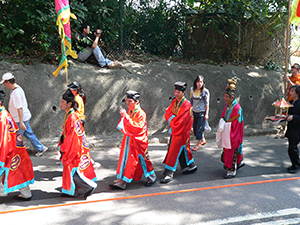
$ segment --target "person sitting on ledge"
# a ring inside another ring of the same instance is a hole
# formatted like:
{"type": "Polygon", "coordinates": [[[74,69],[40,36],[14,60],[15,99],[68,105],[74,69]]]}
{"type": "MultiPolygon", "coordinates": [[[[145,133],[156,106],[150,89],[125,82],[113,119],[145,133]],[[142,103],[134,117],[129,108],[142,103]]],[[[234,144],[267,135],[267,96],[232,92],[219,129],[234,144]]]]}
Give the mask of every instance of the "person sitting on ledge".
{"type": "Polygon", "coordinates": [[[80,39],[78,43],[81,48],[79,53],[78,54],[78,61],[83,62],[87,60],[92,54],[94,55],[98,63],[101,67],[105,67],[106,66],[111,69],[117,69],[122,67],[121,64],[117,63],[114,62],[105,57],[104,56],[101,50],[98,45],[102,32],[99,28],[95,33],[94,32],[95,38],[94,42],[89,36],[90,32],[90,27],[88,23],[83,23],[81,26],[81,32],[80,39]]]}

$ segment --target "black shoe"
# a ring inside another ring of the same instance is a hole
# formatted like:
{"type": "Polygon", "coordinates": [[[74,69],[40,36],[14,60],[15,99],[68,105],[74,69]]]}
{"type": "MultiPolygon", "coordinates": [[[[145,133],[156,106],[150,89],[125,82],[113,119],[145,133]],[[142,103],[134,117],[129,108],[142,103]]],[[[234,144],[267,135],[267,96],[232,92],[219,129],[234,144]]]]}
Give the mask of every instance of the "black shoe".
{"type": "Polygon", "coordinates": [[[95,189],[96,188],[92,188],[92,189],[85,193],[84,198],[86,198],[91,195],[92,195],[95,189]]]}
{"type": "Polygon", "coordinates": [[[61,197],[63,197],[74,198],[74,196],[68,194],[62,193],[61,192],[61,197]]]}
{"type": "Polygon", "coordinates": [[[291,169],[287,171],[290,173],[296,173],[300,170],[296,168],[297,169],[291,169]]]}
{"type": "Polygon", "coordinates": [[[113,184],[110,184],[109,187],[113,190],[125,190],[113,184]]]}
{"type": "Polygon", "coordinates": [[[293,166],[289,166],[287,169],[288,171],[293,170],[297,170],[297,167],[296,167],[292,165],[293,166]]]}
{"type": "Polygon", "coordinates": [[[237,166],[237,170],[243,167],[244,165],[245,167],[245,163],[243,161],[237,166]]]}
{"type": "Polygon", "coordinates": [[[197,166],[195,166],[193,167],[188,169],[184,171],[183,170],[183,174],[189,174],[193,173],[197,171],[197,166]]]}
{"type": "Polygon", "coordinates": [[[26,198],[24,198],[18,195],[14,195],[16,196],[12,197],[16,200],[26,201],[30,201],[32,197],[26,198]]]}
{"type": "Polygon", "coordinates": [[[153,185],[156,181],[156,180],[152,182],[151,181],[147,181],[145,184],[146,187],[149,187],[153,185]]]}

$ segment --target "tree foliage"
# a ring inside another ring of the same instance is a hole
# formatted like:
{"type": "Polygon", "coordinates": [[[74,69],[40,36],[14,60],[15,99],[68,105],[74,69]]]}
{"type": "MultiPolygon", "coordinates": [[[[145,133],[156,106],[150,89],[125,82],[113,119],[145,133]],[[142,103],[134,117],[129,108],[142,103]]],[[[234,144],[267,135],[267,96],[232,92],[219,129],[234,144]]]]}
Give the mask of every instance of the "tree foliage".
{"type": "Polygon", "coordinates": [[[180,45],[180,40],[183,33],[185,17],[185,4],[178,2],[178,4],[172,6],[168,4],[163,0],[155,1],[152,0],[140,2],[138,6],[134,7],[132,3],[127,5],[125,11],[126,13],[124,18],[125,23],[124,27],[127,45],[131,45],[135,49],[139,49],[143,51],[162,56],[168,56],[172,55],[174,50],[180,45]]]}
{"type": "MultiPolygon", "coordinates": [[[[287,1],[283,0],[205,0],[197,0],[127,0],[124,9],[124,14],[121,19],[123,22],[124,44],[127,48],[164,56],[170,56],[177,50],[193,43],[191,32],[196,29],[213,29],[217,31],[224,37],[238,38],[238,30],[241,23],[246,19],[262,27],[267,23],[275,29],[281,28],[285,25],[287,1]],[[273,18],[272,23],[269,18],[273,18]]],[[[26,55],[52,52],[59,48],[59,36],[57,32],[55,5],[54,0],[49,1],[39,0],[1,0],[0,21],[0,53],[26,55]]],[[[102,37],[107,45],[118,47],[120,23],[119,0],[70,0],[71,11],[79,18],[71,21],[72,35],[77,36],[81,22],[88,22],[91,26],[91,30],[99,28],[104,31],[102,37]]],[[[227,41],[234,43],[233,39],[227,41]]]]}
{"type": "MultiPolygon", "coordinates": [[[[2,1],[1,4],[0,16],[1,20],[0,25],[0,52],[10,54],[15,53],[28,55],[30,54],[51,52],[54,45],[54,43],[59,43],[59,38],[56,23],[55,1],[33,0],[28,0],[24,1],[20,0],[10,0],[6,1],[2,1]]],[[[82,3],[78,2],[74,2],[74,11],[80,8],[83,10],[85,9],[82,3]]],[[[82,21],[84,15],[77,13],[78,21],[82,21]]]]}

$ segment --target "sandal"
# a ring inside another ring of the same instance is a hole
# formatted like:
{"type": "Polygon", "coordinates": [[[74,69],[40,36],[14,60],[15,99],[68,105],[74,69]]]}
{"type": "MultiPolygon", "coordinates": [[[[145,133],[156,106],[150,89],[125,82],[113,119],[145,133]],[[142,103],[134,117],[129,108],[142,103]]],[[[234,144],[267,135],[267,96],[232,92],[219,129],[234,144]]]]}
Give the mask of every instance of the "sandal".
{"type": "Polygon", "coordinates": [[[200,147],[196,145],[192,150],[195,151],[199,150],[200,147]]]}
{"type": "Polygon", "coordinates": [[[205,145],[206,143],[206,141],[202,141],[198,144],[201,146],[205,145]]]}

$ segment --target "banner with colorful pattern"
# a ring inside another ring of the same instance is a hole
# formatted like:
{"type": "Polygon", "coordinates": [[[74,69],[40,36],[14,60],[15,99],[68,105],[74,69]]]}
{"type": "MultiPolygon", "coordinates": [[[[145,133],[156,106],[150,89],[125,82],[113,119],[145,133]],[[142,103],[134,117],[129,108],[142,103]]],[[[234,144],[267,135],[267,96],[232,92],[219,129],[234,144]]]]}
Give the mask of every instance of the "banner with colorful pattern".
{"type": "Polygon", "coordinates": [[[59,66],[53,74],[56,78],[59,72],[64,66],[67,73],[68,62],[67,61],[67,56],[69,55],[73,57],[75,59],[77,58],[77,54],[72,50],[71,41],[70,16],[71,17],[76,20],[76,16],[70,12],[69,0],[55,0],[56,11],[57,15],[57,20],[56,24],[57,24],[61,41],[62,57],[59,66]]]}
{"type": "Polygon", "coordinates": [[[291,12],[290,23],[293,24],[298,27],[300,26],[300,0],[294,0],[291,8],[291,12]]]}

